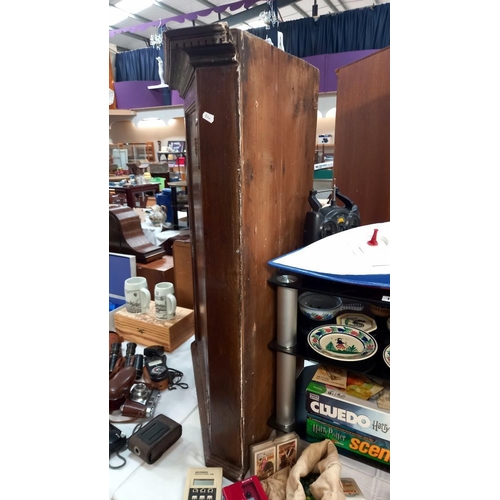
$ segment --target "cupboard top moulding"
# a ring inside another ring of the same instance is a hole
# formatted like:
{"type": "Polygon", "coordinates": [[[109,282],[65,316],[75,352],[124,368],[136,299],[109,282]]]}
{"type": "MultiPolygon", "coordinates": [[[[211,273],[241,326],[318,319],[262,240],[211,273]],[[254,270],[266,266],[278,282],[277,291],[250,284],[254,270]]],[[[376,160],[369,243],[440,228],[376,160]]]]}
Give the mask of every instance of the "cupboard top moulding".
{"type": "Polygon", "coordinates": [[[186,150],[189,216],[193,263],[193,294],[195,317],[195,338],[192,349],[206,466],[222,466],[226,479],[241,480],[249,469],[249,445],[268,439],[271,430],[267,424],[270,415],[274,413],[276,384],[276,354],[266,348],[276,332],[276,293],[268,283],[270,273],[269,260],[302,247],[304,217],[309,210],[308,195],[312,187],[319,84],[319,72],[317,68],[269,44],[265,40],[238,29],[231,29],[223,22],[212,25],[168,30],[163,35],[166,74],[164,80],[184,98],[186,125],[186,150]]]}

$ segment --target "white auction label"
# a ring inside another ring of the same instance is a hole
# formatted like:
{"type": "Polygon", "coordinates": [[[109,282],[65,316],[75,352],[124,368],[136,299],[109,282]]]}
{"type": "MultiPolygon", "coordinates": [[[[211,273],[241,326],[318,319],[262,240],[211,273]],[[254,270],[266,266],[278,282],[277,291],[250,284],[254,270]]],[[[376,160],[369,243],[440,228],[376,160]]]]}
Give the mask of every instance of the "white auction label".
{"type": "Polygon", "coordinates": [[[213,123],[214,119],[214,115],[211,114],[207,112],[204,112],[202,116],[205,120],[211,123],[213,123]]]}

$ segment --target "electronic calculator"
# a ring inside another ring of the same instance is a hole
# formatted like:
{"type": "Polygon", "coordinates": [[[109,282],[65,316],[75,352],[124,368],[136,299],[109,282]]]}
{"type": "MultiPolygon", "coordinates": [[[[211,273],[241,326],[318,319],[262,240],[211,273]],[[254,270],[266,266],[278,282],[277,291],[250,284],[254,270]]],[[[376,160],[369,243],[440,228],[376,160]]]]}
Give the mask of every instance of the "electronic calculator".
{"type": "Polygon", "coordinates": [[[187,472],[187,476],[186,480],[183,500],[222,500],[222,487],[223,469],[220,467],[209,467],[207,468],[189,468],[187,472]]]}

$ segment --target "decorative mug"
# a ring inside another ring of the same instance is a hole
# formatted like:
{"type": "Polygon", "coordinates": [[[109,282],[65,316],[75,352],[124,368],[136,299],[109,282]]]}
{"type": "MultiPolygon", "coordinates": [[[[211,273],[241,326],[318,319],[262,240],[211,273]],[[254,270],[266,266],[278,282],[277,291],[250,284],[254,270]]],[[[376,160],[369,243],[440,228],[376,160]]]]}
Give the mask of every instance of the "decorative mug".
{"type": "Polygon", "coordinates": [[[143,277],[132,277],[125,280],[124,285],[124,292],[126,303],[126,310],[131,313],[144,313],[149,311],[151,296],[149,289],[147,287],[147,280],[143,277]]]}
{"type": "Polygon", "coordinates": [[[161,282],[156,284],[154,294],[156,317],[159,319],[173,319],[175,316],[177,304],[174,294],[174,285],[170,282],[161,282]]]}

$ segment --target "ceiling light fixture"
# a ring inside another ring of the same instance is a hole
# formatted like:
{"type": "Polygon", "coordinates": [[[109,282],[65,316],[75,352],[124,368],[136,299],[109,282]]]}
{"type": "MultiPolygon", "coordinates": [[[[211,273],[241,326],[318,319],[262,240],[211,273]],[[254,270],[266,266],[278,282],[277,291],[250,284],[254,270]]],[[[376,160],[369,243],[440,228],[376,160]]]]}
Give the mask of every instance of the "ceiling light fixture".
{"type": "Polygon", "coordinates": [[[162,127],[166,126],[166,125],[165,121],[157,117],[147,117],[140,120],[137,125],[138,128],[155,128],[162,127]]]}
{"type": "Polygon", "coordinates": [[[319,17],[318,13],[318,9],[317,0],[314,0],[314,3],[312,7],[312,16],[313,18],[317,18],[319,17]]]}

